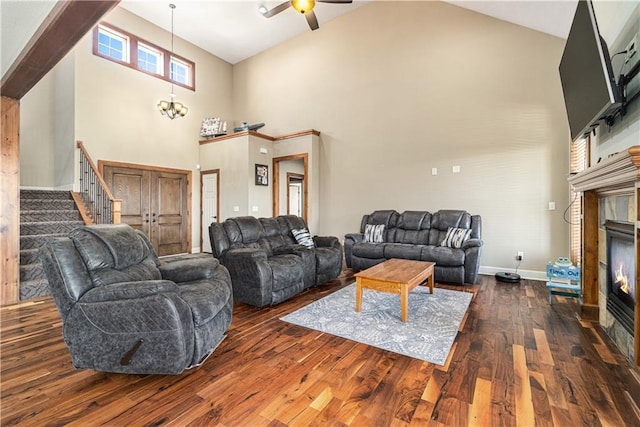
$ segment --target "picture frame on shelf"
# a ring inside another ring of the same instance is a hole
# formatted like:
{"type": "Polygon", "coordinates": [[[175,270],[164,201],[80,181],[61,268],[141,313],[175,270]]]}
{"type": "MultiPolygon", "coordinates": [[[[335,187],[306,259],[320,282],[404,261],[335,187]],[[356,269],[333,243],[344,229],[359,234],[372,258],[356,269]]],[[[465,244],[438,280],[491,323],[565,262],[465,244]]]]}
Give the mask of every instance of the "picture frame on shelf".
{"type": "Polygon", "coordinates": [[[262,186],[268,186],[268,167],[267,165],[259,164],[255,164],[255,185],[262,186]]]}
{"type": "Polygon", "coordinates": [[[208,138],[216,136],[220,131],[221,121],[220,117],[207,117],[202,120],[200,135],[202,137],[208,138]]]}

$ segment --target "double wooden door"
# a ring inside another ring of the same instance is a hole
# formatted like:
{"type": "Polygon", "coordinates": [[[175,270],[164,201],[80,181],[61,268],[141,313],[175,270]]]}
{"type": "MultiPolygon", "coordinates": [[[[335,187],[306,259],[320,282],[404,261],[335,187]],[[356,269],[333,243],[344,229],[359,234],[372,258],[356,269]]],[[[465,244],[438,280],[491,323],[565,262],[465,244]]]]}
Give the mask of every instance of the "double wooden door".
{"type": "Polygon", "coordinates": [[[190,251],[189,191],[190,171],[169,170],[135,165],[110,164],[105,162],[101,164],[102,174],[114,197],[122,200],[121,222],[128,224],[144,232],[149,238],[159,256],[185,253],[190,251]]]}

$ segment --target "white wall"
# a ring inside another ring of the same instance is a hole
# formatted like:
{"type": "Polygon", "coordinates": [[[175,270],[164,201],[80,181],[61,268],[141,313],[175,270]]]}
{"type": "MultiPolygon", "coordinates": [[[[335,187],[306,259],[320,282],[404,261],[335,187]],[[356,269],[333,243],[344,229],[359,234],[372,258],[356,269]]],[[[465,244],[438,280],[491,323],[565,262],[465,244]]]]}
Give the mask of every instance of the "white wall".
{"type": "Polygon", "coordinates": [[[377,209],[415,210],[464,209],[483,217],[485,243],[481,263],[489,271],[515,268],[517,250],[526,253],[520,271],[542,272],[547,261],[569,253],[569,228],[561,216],[569,202],[567,185],[569,136],[558,71],[564,40],[498,20],[441,2],[374,2],[323,25],[320,30],[307,33],[233,66],[235,115],[251,122],[266,122],[265,133],[276,135],[309,128],[321,130],[319,234],[340,236],[358,230],[362,215],[377,209]],[[549,201],[556,201],[557,211],[548,211],[549,201]],[[452,174],[453,165],[460,165],[462,173],[452,174]],[[431,176],[432,167],[438,168],[438,175],[431,176]]]}
{"type": "Polygon", "coordinates": [[[244,141],[240,142],[234,138],[201,145],[200,150],[200,159],[202,170],[208,170],[219,169],[218,181],[220,192],[218,196],[220,208],[218,215],[220,223],[228,218],[243,215],[248,215],[249,205],[247,174],[248,143],[244,141]]]}
{"type": "MultiPolygon", "coordinates": [[[[627,44],[635,34],[640,33],[640,3],[625,1],[600,1],[596,0],[593,4],[600,33],[607,43],[610,56],[625,49],[627,44]]],[[[615,124],[611,128],[603,124],[597,129],[596,136],[592,139],[591,154],[591,164],[596,164],[599,158],[605,158],[611,154],[619,152],[631,146],[640,144],[640,98],[636,98],[628,107],[624,117],[617,116],[615,124]]],[[[612,61],[612,67],[617,80],[623,67],[624,55],[617,55],[612,61]]],[[[640,75],[635,77],[640,80],[640,75]]]]}

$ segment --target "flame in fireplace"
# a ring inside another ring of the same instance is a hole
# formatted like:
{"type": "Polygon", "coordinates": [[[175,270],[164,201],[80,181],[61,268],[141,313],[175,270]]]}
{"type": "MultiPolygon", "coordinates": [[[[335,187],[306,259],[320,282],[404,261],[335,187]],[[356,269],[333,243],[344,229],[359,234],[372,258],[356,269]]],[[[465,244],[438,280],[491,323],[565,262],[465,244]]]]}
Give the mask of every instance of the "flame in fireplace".
{"type": "Polygon", "coordinates": [[[622,263],[621,262],[619,269],[615,270],[614,275],[615,273],[615,283],[619,285],[619,289],[625,293],[628,294],[630,293],[630,290],[627,277],[623,272],[623,268],[624,264],[622,263]]]}

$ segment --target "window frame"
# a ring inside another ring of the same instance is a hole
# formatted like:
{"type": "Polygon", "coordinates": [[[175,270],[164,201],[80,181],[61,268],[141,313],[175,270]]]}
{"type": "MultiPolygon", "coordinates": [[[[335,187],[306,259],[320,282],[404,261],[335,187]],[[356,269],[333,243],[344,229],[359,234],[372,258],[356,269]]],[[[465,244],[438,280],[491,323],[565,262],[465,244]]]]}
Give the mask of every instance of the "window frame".
{"type": "Polygon", "coordinates": [[[123,55],[126,59],[121,60],[112,56],[103,53],[99,51],[100,42],[99,44],[100,29],[101,25],[95,26],[93,37],[93,53],[96,55],[120,64],[126,65],[130,62],[131,54],[131,42],[128,36],[107,26],[102,26],[105,30],[106,33],[111,33],[113,36],[121,38],[123,43],[123,55]]]}
{"type": "Polygon", "coordinates": [[[146,72],[153,75],[162,76],[164,75],[164,58],[165,56],[163,51],[151,46],[144,42],[138,40],[137,45],[136,53],[137,59],[136,64],[136,68],[141,71],[146,72]],[[157,60],[157,73],[145,68],[140,67],[140,50],[146,51],[156,56],[157,60]]]}
{"type": "Polygon", "coordinates": [[[105,22],[101,22],[93,29],[93,53],[94,55],[125,66],[184,88],[191,90],[195,92],[196,88],[195,82],[196,78],[196,66],[194,62],[159,46],[110,24],[105,22]],[[128,40],[128,61],[121,61],[108,55],[102,54],[99,50],[98,45],[100,28],[104,28],[108,31],[121,36],[128,40]],[[138,66],[138,45],[140,44],[151,50],[156,50],[161,54],[163,63],[160,68],[162,68],[162,74],[154,73],[138,66]],[[185,84],[170,78],[170,63],[173,58],[187,65],[190,69],[190,84],[185,84]]]}

